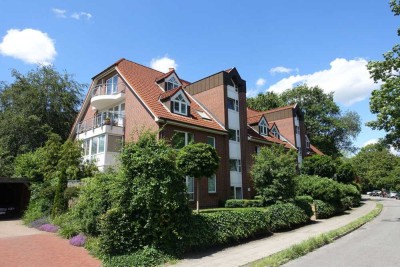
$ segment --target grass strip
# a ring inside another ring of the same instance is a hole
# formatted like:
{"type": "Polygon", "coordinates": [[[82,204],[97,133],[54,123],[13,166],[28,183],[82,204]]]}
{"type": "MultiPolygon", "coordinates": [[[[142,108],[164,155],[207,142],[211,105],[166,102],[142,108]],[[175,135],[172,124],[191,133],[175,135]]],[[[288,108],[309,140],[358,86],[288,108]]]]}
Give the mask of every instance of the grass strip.
{"type": "Polygon", "coordinates": [[[303,256],[310,252],[314,251],[314,250],[332,242],[337,239],[357,229],[377,216],[382,211],[383,205],[379,203],[376,203],[376,207],[371,212],[344,226],[339,228],[317,236],[304,241],[299,244],[294,245],[286,249],[271,255],[265,258],[252,262],[245,266],[252,266],[256,267],[261,266],[279,266],[299,257],[303,256]]]}

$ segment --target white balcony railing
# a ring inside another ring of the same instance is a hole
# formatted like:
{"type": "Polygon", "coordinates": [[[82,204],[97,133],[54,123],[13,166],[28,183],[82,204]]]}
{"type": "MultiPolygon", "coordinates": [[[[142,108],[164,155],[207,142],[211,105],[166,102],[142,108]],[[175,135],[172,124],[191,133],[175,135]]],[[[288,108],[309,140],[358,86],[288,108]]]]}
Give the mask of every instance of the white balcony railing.
{"type": "Polygon", "coordinates": [[[77,133],[78,134],[92,130],[105,125],[109,125],[112,127],[124,127],[125,123],[125,119],[123,115],[119,114],[115,114],[110,112],[104,112],[100,114],[99,114],[92,118],[83,121],[78,124],[76,129],[77,133]]]}
{"type": "Polygon", "coordinates": [[[98,96],[111,95],[115,95],[121,93],[125,93],[126,87],[127,86],[123,83],[120,83],[116,84],[101,84],[94,86],[94,88],[92,90],[92,97],[98,96]]]}

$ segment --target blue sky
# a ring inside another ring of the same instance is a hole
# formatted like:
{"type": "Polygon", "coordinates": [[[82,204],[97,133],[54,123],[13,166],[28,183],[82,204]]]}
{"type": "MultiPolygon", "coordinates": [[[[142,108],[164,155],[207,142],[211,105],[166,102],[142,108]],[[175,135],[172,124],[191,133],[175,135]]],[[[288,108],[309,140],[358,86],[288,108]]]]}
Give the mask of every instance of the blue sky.
{"type": "MultiPolygon", "coordinates": [[[[384,52],[389,51],[394,44],[398,43],[397,29],[400,25],[398,18],[392,15],[387,1],[373,0],[303,1],[297,0],[261,1],[119,1],[37,0],[33,1],[3,0],[0,21],[0,80],[11,82],[10,70],[14,68],[24,73],[35,67],[37,63],[54,64],[59,71],[65,70],[75,75],[75,79],[82,83],[89,83],[93,76],[122,57],[145,65],[164,69],[174,65],[180,77],[190,81],[194,81],[224,69],[235,67],[247,82],[248,96],[269,90],[279,92],[295,84],[306,82],[311,85],[319,85],[328,92],[334,91],[336,100],[343,110],[353,110],[359,113],[364,123],[375,118],[369,111],[368,101],[371,90],[380,87],[370,80],[364,64],[369,60],[381,60],[384,52]]],[[[383,132],[374,131],[364,126],[355,144],[360,147],[369,141],[384,136],[383,132]]]]}

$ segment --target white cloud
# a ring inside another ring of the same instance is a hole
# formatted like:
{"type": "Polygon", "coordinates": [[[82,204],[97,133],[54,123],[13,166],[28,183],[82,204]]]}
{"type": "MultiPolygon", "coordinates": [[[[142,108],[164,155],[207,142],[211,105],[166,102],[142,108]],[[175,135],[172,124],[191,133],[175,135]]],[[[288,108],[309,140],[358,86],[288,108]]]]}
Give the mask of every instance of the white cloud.
{"type": "Polygon", "coordinates": [[[258,86],[262,86],[265,85],[266,81],[265,79],[261,78],[260,78],[256,81],[256,85],[258,86]]]}
{"type": "Polygon", "coordinates": [[[21,30],[17,29],[9,29],[0,44],[0,54],[6,56],[10,56],[21,60],[27,63],[33,64],[37,64],[48,65],[52,63],[57,53],[55,49],[54,42],[47,34],[38,30],[30,29],[26,29],[21,30]]]}
{"type": "Polygon", "coordinates": [[[293,75],[287,78],[282,79],[275,84],[270,86],[268,90],[280,93],[299,84],[305,83],[311,86],[318,86],[323,89],[326,93],[334,92],[334,96],[335,100],[347,106],[363,100],[369,96],[372,90],[377,88],[380,86],[373,82],[366,67],[367,60],[361,58],[352,60],[348,60],[343,58],[337,58],[330,63],[330,69],[319,71],[311,74],[303,75],[293,75]]]}
{"type": "Polygon", "coordinates": [[[77,20],[81,19],[82,18],[86,18],[84,19],[90,20],[92,18],[92,14],[85,12],[74,12],[71,16],[71,18],[73,18],[77,20]]]}
{"type": "Polygon", "coordinates": [[[367,141],[363,144],[362,148],[363,147],[364,147],[371,144],[375,144],[379,142],[379,139],[371,139],[367,141]]]}
{"type": "Polygon", "coordinates": [[[66,10],[55,8],[53,8],[52,11],[56,16],[62,18],[66,18],[66,10]]]}
{"type": "Polygon", "coordinates": [[[169,68],[172,68],[177,69],[178,65],[175,61],[176,60],[169,58],[167,55],[161,58],[153,58],[150,63],[150,67],[157,70],[165,73],[169,71],[169,68]]]}
{"type": "Polygon", "coordinates": [[[284,67],[282,66],[277,66],[279,67],[275,67],[270,69],[270,73],[274,75],[274,74],[279,73],[289,73],[293,71],[293,69],[284,67]]]}

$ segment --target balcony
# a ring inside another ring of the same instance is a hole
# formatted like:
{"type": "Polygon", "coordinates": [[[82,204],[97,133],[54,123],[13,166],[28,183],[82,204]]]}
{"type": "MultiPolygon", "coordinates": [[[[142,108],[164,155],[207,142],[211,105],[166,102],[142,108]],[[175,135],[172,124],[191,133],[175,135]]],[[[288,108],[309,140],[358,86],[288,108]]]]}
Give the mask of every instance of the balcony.
{"type": "Polygon", "coordinates": [[[94,86],[92,90],[91,105],[98,110],[102,110],[109,107],[119,103],[120,102],[125,99],[125,95],[126,85],[123,83],[120,83],[116,84],[102,84],[94,86]]]}
{"type": "Polygon", "coordinates": [[[114,114],[110,112],[104,112],[99,114],[94,117],[81,122],[77,126],[76,131],[78,139],[80,140],[92,137],[101,134],[124,135],[124,131],[125,119],[123,115],[118,114],[114,114]]]}

